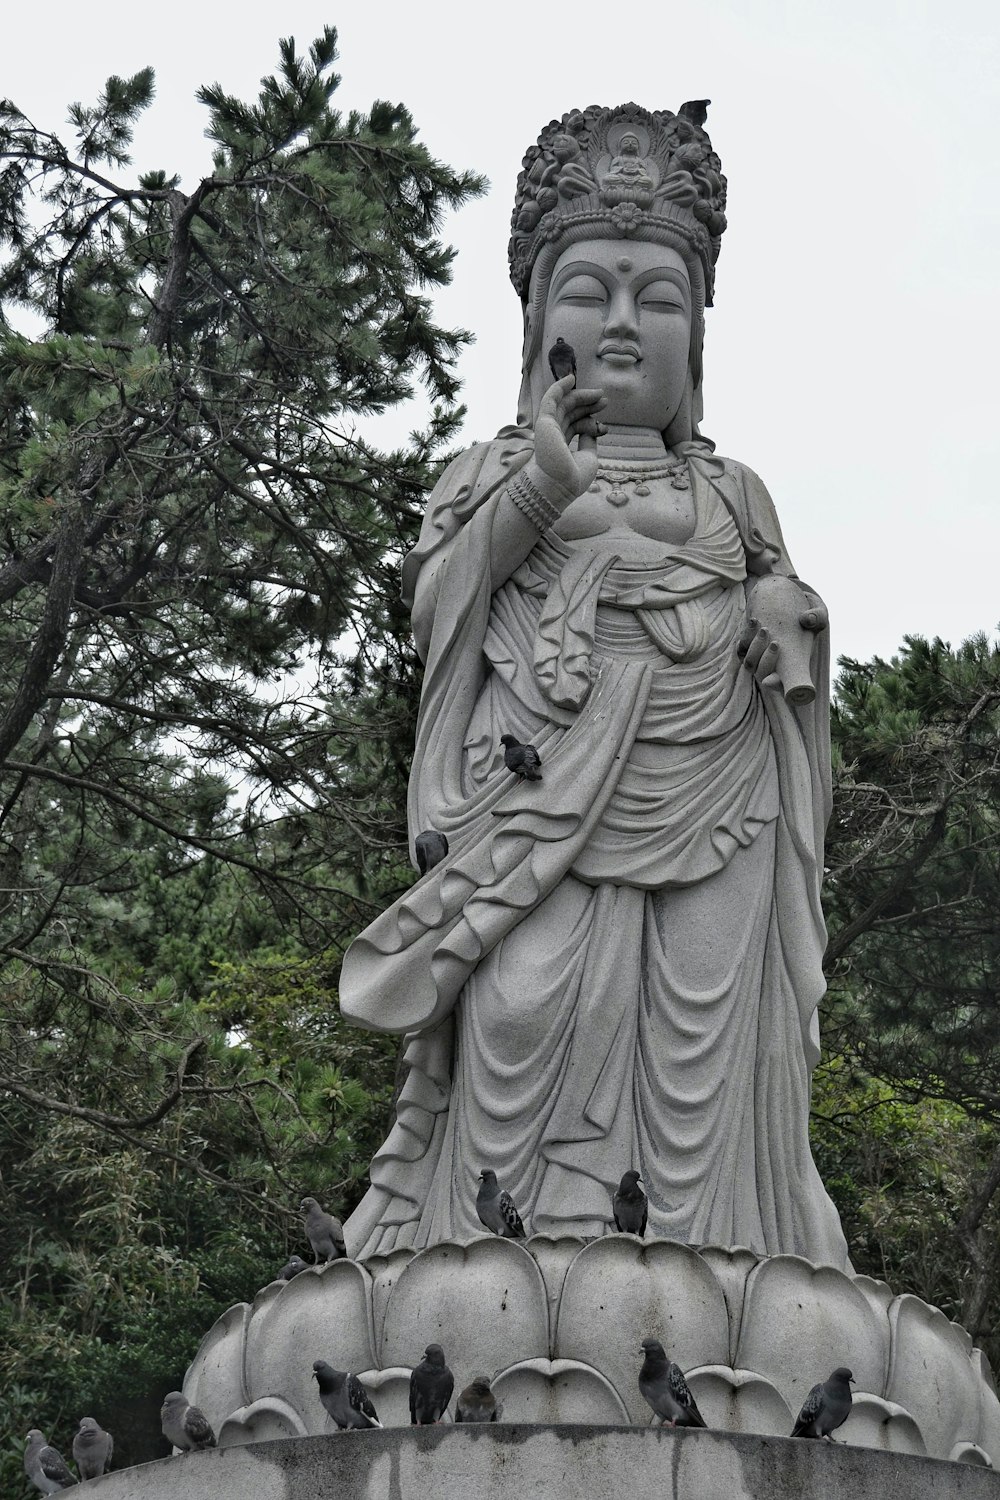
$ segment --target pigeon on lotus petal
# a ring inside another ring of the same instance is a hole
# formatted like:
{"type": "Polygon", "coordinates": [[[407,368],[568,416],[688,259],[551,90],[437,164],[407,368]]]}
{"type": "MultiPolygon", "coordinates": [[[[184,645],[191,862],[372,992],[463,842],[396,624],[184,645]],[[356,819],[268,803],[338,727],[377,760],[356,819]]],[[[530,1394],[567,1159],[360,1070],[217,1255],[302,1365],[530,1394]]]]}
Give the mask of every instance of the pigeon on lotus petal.
{"type": "Polygon", "coordinates": [[[315,1256],[315,1263],[328,1262],[345,1257],[347,1253],[342,1224],[338,1219],[325,1212],[313,1197],[303,1197],[300,1208],[304,1221],[305,1232],[315,1256]]]}
{"type": "Polygon", "coordinates": [[[172,1446],[185,1452],[196,1451],[216,1446],[216,1438],[213,1430],[201,1409],[189,1403],[180,1391],[172,1391],[165,1396],[161,1409],[161,1427],[164,1436],[172,1446]]]}
{"type": "Polygon", "coordinates": [[[480,1173],[481,1181],[476,1204],[478,1216],[486,1228],[501,1237],[516,1239],[525,1237],[525,1230],[511,1195],[505,1190],[500,1188],[494,1170],[487,1169],[480,1173]]]}
{"type": "Polygon", "coordinates": [[[535,747],[529,744],[523,744],[510,734],[503,734],[500,741],[504,746],[504,760],[506,767],[522,779],[536,781],[541,779],[541,760],[535,747]]]}
{"type": "Polygon", "coordinates": [[[846,1421],[852,1406],[852,1394],[850,1388],[853,1378],[852,1372],[844,1366],[834,1370],[826,1381],[816,1385],[809,1392],[798,1415],[791,1436],[831,1440],[831,1434],[846,1421]]]}
{"type": "Polygon", "coordinates": [[[454,1377],[447,1365],[442,1347],[438,1344],[433,1343],[427,1346],[424,1359],[411,1373],[409,1395],[411,1425],[432,1425],[438,1423],[445,1414],[454,1388],[454,1377]]]}
{"type": "Polygon", "coordinates": [[[417,835],[414,842],[419,874],[423,876],[435,867],[449,854],[449,844],[446,836],[434,830],[427,830],[417,835]]]}
{"type": "Polygon", "coordinates": [[[500,1412],[496,1399],[491,1389],[489,1381],[485,1375],[476,1375],[462,1391],[456,1401],[455,1416],[455,1423],[485,1423],[498,1421],[500,1412]]]}
{"type": "Polygon", "coordinates": [[[668,1360],[661,1343],[654,1339],[646,1339],[642,1341],[644,1359],[638,1378],[640,1392],[653,1411],[664,1422],[671,1426],[706,1428],[706,1424],[702,1417],[682,1371],[674,1362],[668,1360]]]}
{"type": "Polygon", "coordinates": [[[277,1275],[275,1279],[287,1282],[309,1268],[308,1263],[301,1257],[297,1255],[292,1255],[277,1275]]]}
{"type": "Polygon", "coordinates": [[[320,1360],[313,1363],[313,1371],[319,1387],[320,1399],[325,1409],[339,1429],[362,1428],[382,1427],[367,1391],[356,1375],[346,1371],[337,1370],[324,1361],[320,1360]]]}
{"type": "Polygon", "coordinates": [[[83,1481],[99,1477],[106,1471],[110,1464],[114,1446],[111,1434],[103,1430],[93,1416],[80,1419],[79,1428],[72,1442],[72,1454],[83,1481]]]}
{"type": "Polygon", "coordinates": [[[38,1429],[31,1429],[27,1435],[27,1444],[23,1459],[25,1475],[43,1495],[52,1495],[77,1483],[61,1454],[48,1443],[43,1433],[38,1429]]]}
{"type": "Polygon", "coordinates": [[[639,1186],[640,1174],[635,1170],[628,1170],[622,1177],[613,1201],[613,1211],[615,1223],[619,1232],[636,1234],[640,1237],[644,1236],[647,1224],[648,1202],[646,1195],[639,1186]]]}

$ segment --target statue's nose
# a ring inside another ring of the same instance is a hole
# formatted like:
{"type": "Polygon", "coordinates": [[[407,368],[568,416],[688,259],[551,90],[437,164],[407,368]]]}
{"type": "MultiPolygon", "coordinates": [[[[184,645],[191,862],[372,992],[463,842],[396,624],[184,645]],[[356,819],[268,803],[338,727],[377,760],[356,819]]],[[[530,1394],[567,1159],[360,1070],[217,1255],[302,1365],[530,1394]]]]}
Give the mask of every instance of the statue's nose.
{"type": "Polygon", "coordinates": [[[629,338],[633,340],[637,338],[639,325],[638,312],[634,298],[630,290],[621,287],[613,296],[610,303],[604,331],[606,337],[629,338]]]}

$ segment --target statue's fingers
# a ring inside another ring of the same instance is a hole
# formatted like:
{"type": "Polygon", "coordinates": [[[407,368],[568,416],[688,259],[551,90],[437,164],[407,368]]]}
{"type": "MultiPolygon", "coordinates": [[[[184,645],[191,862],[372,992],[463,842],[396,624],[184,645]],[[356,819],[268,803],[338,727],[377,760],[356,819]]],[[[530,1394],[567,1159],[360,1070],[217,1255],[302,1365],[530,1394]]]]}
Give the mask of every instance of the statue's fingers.
{"type": "Polygon", "coordinates": [[[763,685],[766,679],[776,672],[779,653],[779,648],[776,642],[770,642],[765,648],[761,654],[755,670],[758,681],[763,685]]]}
{"type": "Polygon", "coordinates": [[[758,622],[754,619],[750,619],[744,626],[739,636],[736,649],[738,657],[744,658],[750,645],[758,630],[758,622]]]}
{"type": "Polygon", "coordinates": [[[772,643],[768,633],[765,629],[761,628],[756,632],[745,653],[744,664],[748,669],[756,673],[759,664],[765,652],[772,643]]]}

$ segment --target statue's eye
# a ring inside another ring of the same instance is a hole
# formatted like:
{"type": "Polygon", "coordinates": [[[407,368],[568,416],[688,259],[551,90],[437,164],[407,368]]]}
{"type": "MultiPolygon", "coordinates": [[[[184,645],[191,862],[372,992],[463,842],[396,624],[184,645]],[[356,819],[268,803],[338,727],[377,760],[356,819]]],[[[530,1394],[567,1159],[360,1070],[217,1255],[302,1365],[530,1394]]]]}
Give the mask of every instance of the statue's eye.
{"type": "Polygon", "coordinates": [[[584,306],[601,306],[607,301],[607,291],[603,284],[595,277],[587,275],[578,275],[570,278],[559,291],[558,302],[584,306]]]}
{"type": "Polygon", "coordinates": [[[675,283],[668,281],[656,281],[647,284],[639,291],[638,302],[641,309],[657,312],[682,312],[686,310],[685,299],[680,289],[675,283]]]}

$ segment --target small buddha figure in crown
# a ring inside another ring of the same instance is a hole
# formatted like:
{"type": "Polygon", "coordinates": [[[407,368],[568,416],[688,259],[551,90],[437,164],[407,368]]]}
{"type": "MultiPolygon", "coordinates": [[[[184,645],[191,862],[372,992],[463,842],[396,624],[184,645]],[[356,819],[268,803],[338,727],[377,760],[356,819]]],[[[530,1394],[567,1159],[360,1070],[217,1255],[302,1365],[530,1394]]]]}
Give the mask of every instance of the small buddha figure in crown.
{"type": "Polygon", "coordinates": [[[410,837],[432,829],[448,838],[448,854],[359,936],[344,959],[340,990],[344,1014],[361,1025],[406,1034],[407,1070],[391,1135],[372,1163],[370,1192],[344,1229],[355,1256],[475,1234],[478,1173],[494,1164],[534,1232],[596,1236],[611,1231],[611,1199],[623,1171],[638,1169],[647,1190],[649,1232],[687,1243],[733,1245],[846,1266],[844,1233],[811,1158],[807,1130],[825,935],[818,898],[829,791],[826,613],[819,598],[795,575],[767,489],[745,465],[719,456],[700,430],[703,329],[725,217],[725,179],[704,129],[706,100],[678,112],[590,108],[551,122],[525,157],[511,226],[510,271],[525,314],[519,420],[454,460],[430,497],[419,541],[404,563],[403,583],[425,672],[409,794],[410,837]],[[542,780],[522,782],[505,768],[502,734],[535,746],[542,780]],[[546,354],[560,338],[574,350],[576,371],[553,380],[546,354]]]}

